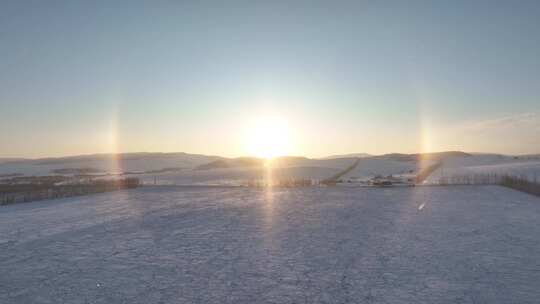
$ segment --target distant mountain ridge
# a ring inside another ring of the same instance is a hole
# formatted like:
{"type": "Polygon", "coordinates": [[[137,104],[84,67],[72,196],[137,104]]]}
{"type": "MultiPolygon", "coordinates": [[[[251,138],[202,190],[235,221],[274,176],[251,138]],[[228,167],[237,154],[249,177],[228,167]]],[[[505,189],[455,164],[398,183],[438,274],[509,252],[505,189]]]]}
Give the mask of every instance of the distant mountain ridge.
{"type": "Polygon", "coordinates": [[[238,158],[231,158],[233,159],[222,158],[212,161],[212,162],[195,167],[195,170],[200,170],[221,169],[227,168],[246,167],[260,167],[264,166],[265,160],[260,158],[250,157],[240,157],[238,158]]]}
{"type": "Polygon", "coordinates": [[[370,157],[374,156],[374,155],[366,153],[351,153],[349,154],[333,155],[321,158],[322,159],[330,159],[347,158],[361,158],[370,157]]]}
{"type": "Polygon", "coordinates": [[[222,157],[197,154],[190,154],[182,152],[176,153],[156,153],[143,153],[100,154],[82,155],[52,158],[24,159],[11,160],[8,162],[0,163],[0,174],[21,173],[25,175],[40,175],[55,174],[55,172],[75,172],[82,169],[88,170],[112,173],[139,172],[144,172],[162,170],[165,168],[186,169],[192,169],[200,165],[206,164],[219,159],[223,159],[222,157]]]}
{"type": "Polygon", "coordinates": [[[9,163],[21,161],[27,160],[29,159],[21,158],[14,158],[7,157],[3,158],[0,158],[0,164],[7,163],[9,163]]]}
{"type": "Polygon", "coordinates": [[[221,158],[218,156],[211,156],[199,154],[190,154],[183,152],[174,152],[170,153],[160,152],[134,152],[136,153],[98,154],[81,155],[61,157],[31,159],[24,159],[21,161],[25,162],[29,161],[37,165],[42,165],[64,163],[68,163],[84,161],[95,161],[112,160],[116,161],[133,160],[165,158],[185,158],[189,159],[206,158],[221,158]]]}
{"type": "Polygon", "coordinates": [[[417,153],[409,154],[392,153],[372,157],[375,158],[386,159],[400,161],[409,161],[430,160],[442,160],[451,157],[469,157],[473,155],[465,152],[457,151],[446,151],[444,152],[417,153]]]}

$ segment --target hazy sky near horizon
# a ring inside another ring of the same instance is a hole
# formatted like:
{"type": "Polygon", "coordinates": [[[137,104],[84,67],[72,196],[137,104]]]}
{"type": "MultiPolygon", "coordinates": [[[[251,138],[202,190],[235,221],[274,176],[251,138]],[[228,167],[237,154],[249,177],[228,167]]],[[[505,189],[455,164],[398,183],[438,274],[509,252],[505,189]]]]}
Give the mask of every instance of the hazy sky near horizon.
{"type": "MultiPolygon", "coordinates": [[[[245,129],[257,128],[257,121],[262,120],[280,125],[279,130],[287,133],[288,145],[282,149],[288,154],[314,156],[360,152],[374,153],[460,150],[473,152],[540,153],[540,1],[28,1],[4,1],[0,1],[0,157],[37,157],[110,152],[171,151],[238,156],[252,153],[245,146],[245,129]]],[[[265,133],[250,135],[265,139],[265,133]]]]}

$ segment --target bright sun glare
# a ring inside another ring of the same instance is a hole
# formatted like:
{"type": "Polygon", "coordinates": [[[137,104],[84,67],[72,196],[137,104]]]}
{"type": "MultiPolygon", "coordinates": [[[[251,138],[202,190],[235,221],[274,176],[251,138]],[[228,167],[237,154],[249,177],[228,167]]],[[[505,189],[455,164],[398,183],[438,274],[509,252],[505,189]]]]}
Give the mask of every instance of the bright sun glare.
{"type": "Polygon", "coordinates": [[[249,155],[269,159],[280,156],[284,156],[291,152],[290,136],[290,132],[288,124],[286,120],[280,117],[274,116],[266,116],[264,117],[257,117],[250,122],[246,128],[245,141],[244,140],[245,150],[249,155]]]}

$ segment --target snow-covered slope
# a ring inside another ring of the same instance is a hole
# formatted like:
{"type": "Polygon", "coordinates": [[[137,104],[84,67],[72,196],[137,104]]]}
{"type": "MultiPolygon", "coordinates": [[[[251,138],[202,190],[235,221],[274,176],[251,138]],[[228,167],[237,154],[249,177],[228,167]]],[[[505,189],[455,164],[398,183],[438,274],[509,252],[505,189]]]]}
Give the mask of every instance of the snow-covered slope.
{"type": "Polygon", "coordinates": [[[295,167],[273,168],[257,168],[249,167],[247,168],[232,168],[205,170],[188,170],[171,173],[155,174],[138,174],[133,176],[137,177],[146,184],[171,185],[244,185],[249,181],[255,181],[266,180],[268,175],[275,181],[293,179],[309,179],[322,180],[339,172],[343,169],[336,168],[320,167],[295,167]]]}
{"type": "Polygon", "coordinates": [[[493,154],[474,154],[468,157],[461,157],[451,158],[444,160],[442,166],[431,174],[426,182],[437,182],[441,177],[466,176],[485,174],[510,175],[519,176],[532,180],[536,178],[540,181],[540,158],[529,156],[509,156],[493,154]]]}
{"type": "Polygon", "coordinates": [[[172,173],[154,174],[143,174],[137,175],[143,182],[148,183],[184,185],[192,184],[219,185],[228,184],[233,185],[244,184],[248,181],[257,180],[264,180],[270,175],[272,179],[276,180],[291,179],[311,179],[320,180],[325,179],[336,174],[354,163],[355,159],[346,159],[324,160],[309,159],[301,157],[284,157],[273,160],[265,166],[256,166],[221,168],[202,170],[186,170],[172,173]]]}
{"type": "Polygon", "coordinates": [[[355,158],[345,158],[321,160],[302,157],[283,157],[277,158],[268,163],[262,159],[252,158],[229,158],[181,153],[132,153],[130,154],[108,155],[93,155],[18,161],[0,164],[0,175],[18,173],[25,175],[48,175],[56,173],[60,170],[64,172],[71,171],[65,169],[79,169],[96,174],[121,174],[138,177],[145,183],[174,184],[235,184],[244,183],[249,180],[258,180],[266,178],[269,169],[274,179],[324,179],[335,174],[354,163],[355,158]]]}
{"type": "Polygon", "coordinates": [[[55,158],[50,158],[9,162],[0,164],[0,174],[19,173],[26,175],[47,175],[52,173],[55,169],[78,168],[90,168],[99,170],[105,173],[115,173],[160,170],[167,168],[183,168],[190,169],[195,167],[218,159],[220,157],[194,154],[180,153],[127,153],[125,154],[110,154],[90,155],[55,158]]]}
{"type": "Polygon", "coordinates": [[[322,159],[331,159],[348,158],[362,158],[369,157],[373,156],[373,155],[366,153],[349,153],[351,154],[333,155],[321,158],[322,159]]]}
{"type": "Polygon", "coordinates": [[[358,179],[360,180],[370,178],[377,176],[400,175],[407,175],[414,176],[422,169],[433,163],[433,161],[398,161],[389,159],[375,158],[365,158],[360,160],[359,164],[355,169],[343,176],[344,179],[358,179]]]}

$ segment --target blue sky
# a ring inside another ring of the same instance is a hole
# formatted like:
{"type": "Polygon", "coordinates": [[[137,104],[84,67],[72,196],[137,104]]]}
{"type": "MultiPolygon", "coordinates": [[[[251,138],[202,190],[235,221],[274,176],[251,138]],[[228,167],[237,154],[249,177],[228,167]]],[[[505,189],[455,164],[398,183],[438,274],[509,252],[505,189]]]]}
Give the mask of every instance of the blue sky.
{"type": "Polygon", "coordinates": [[[291,134],[288,153],[312,156],[358,152],[374,153],[455,150],[512,153],[539,153],[540,146],[540,1],[164,1],[1,1],[0,6],[0,156],[32,157],[111,152],[158,151],[179,151],[234,156],[246,154],[240,133],[256,117],[279,116],[278,121],[286,120],[291,134]]]}

